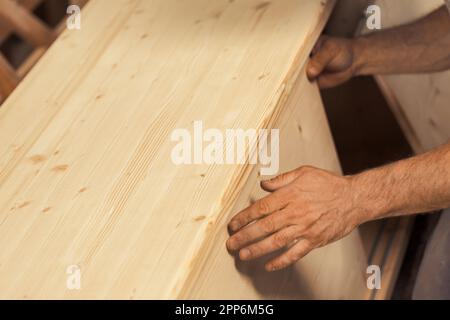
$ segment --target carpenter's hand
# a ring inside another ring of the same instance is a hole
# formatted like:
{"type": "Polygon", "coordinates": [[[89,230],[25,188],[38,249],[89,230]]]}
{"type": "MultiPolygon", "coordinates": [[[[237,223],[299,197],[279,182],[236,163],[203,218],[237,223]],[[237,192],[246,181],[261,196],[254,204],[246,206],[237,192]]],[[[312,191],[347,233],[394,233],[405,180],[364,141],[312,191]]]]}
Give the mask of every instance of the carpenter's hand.
{"type": "Polygon", "coordinates": [[[307,75],[310,80],[317,80],[320,88],[328,88],[336,86],[345,82],[355,75],[356,46],[354,40],[322,36],[316,44],[312,52],[311,58],[307,66],[307,75]]]}
{"type": "Polygon", "coordinates": [[[265,269],[272,271],[286,267],[300,259],[312,250],[342,238],[349,233],[362,222],[360,210],[355,210],[353,203],[352,182],[351,178],[339,176],[324,170],[311,167],[301,167],[293,171],[281,175],[271,180],[262,182],[261,187],[271,193],[253,204],[233,217],[229,224],[230,231],[234,233],[227,241],[227,247],[232,252],[239,250],[239,255],[242,260],[249,260],[257,258],[287,246],[288,250],[267,264],[265,269]]]}

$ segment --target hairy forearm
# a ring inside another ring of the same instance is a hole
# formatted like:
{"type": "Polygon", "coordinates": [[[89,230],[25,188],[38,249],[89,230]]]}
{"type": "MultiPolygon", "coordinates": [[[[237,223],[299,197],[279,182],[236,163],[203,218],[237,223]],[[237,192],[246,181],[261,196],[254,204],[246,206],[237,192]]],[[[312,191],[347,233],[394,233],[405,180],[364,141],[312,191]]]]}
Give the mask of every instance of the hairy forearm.
{"type": "Polygon", "coordinates": [[[355,59],[355,74],[360,75],[381,74],[435,72],[450,69],[450,16],[447,8],[444,6],[425,17],[415,22],[402,26],[370,34],[355,39],[354,43],[355,59]]]}
{"type": "Polygon", "coordinates": [[[450,143],[430,152],[382,167],[370,170],[351,177],[353,193],[353,204],[361,213],[360,222],[387,217],[412,214],[430,211],[443,208],[450,207],[450,143]]]}

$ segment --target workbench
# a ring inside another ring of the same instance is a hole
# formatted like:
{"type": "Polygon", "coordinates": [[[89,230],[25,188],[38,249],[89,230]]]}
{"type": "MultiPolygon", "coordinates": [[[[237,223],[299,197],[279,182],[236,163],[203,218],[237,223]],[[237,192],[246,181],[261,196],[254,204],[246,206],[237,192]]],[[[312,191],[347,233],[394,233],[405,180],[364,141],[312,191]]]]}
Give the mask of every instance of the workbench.
{"type": "Polygon", "coordinates": [[[232,164],[175,164],[171,157],[175,143],[170,137],[176,129],[191,130],[196,122],[223,132],[227,129],[279,129],[280,154],[279,173],[304,165],[311,165],[340,173],[340,168],[317,86],[306,79],[304,68],[307,58],[333,7],[334,1],[298,0],[265,1],[261,0],[196,0],[186,1],[164,0],[91,0],[82,11],[81,30],[65,30],[0,109],[0,298],[28,299],[47,298],[70,299],[108,299],[239,298],[335,299],[366,298],[372,295],[366,286],[369,249],[379,235],[362,234],[358,229],[342,240],[312,252],[294,266],[283,271],[268,273],[263,268],[263,259],[249,263],[241,262],[226,251],[227,222],[237,212],[264,195],[259,186],[261,166],[247,162],[232,164]]]}

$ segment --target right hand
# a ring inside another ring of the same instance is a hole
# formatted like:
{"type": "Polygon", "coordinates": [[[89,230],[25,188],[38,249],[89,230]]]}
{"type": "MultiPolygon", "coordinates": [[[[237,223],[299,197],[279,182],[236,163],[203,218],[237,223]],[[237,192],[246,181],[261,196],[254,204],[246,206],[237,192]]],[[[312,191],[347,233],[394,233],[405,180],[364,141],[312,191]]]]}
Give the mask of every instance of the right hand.
{"type": "Polygon", "coordinates": [[[227,242],[228,249],[232,252],[239,252],[240,260],[252,260],[284,248],[286,251],[266,264],[266,270],[271,271],[278,270],[296,262],[312,250],[326,245],[340,239],[369,218],[368,212],[355,201],[363,198],[357,196],[361,194],[360,185],[356,187],[351,176],[343,177],[328,171],[312,167],[304,166],[297,169],[261,183],[261,187],[270,194],[260,199],[244,210],[235,215],[229,224],[229,230],[233,233],[227,242]]]}
{"type": "Polygon", "coordinates": [[[354,40],[342,38],[338,38],[322,36],[316,44],[312,52],[311,57],[306,69],[307,75],[310,80],[317,80],[318,84],[320,88],[330,88],[336,86],[345,82],[355,75],[355,49],[354,40]]]}

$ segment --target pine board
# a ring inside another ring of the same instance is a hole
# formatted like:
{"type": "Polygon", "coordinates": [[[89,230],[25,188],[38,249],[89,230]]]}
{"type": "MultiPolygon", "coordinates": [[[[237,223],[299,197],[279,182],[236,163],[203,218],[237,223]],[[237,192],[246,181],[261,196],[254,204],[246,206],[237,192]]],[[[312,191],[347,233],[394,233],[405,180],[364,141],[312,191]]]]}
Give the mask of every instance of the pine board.
{"type": "MultiPolygon", "coordinates": [[[[267,273],[257,268],[245,276],[231,263],[235,260],[225,251],[226,223],[233,213],[245,206],[255,184],[255,167],[250,165],[198,165],[176,166],[169,158],[174,144],[169,138],[173,128],[192,128],[193,121],[200,120],[209,128],[271,128],[281,125],[282,132],[299,131],[292,114],[304,125],[302,136],[286,140],[290,147],[281,160],[281,170],[307,163],[338,171],[339,167],[317,88],[306,81],[302,67],[332,8],[334,1],[288,0],[268,2],[254,1],[91,0],[82,11],[82,30],[64,32],[0,109],[0,298],[32,298],[120,298],[124,299],[198,297],[228,298],[232,295],[247,298],[284,297],[280,281],[272,282],[261,291],[250,279],[266,277],[267,273]],[[82,290],[68,290],[66,269],[72,265],[80,266],[82,290]],[[231,285],[233,291],[220,290],[231,285]]],[[[288,279],[299,272],[307,275],[308,289],[300,285],[287,297],[322,298],[361,297],[365,287],[363,252],[358,233],[354,234],[330,247],[319,250],[293,269],[278,273],[277,277],[288,279]]]]}

